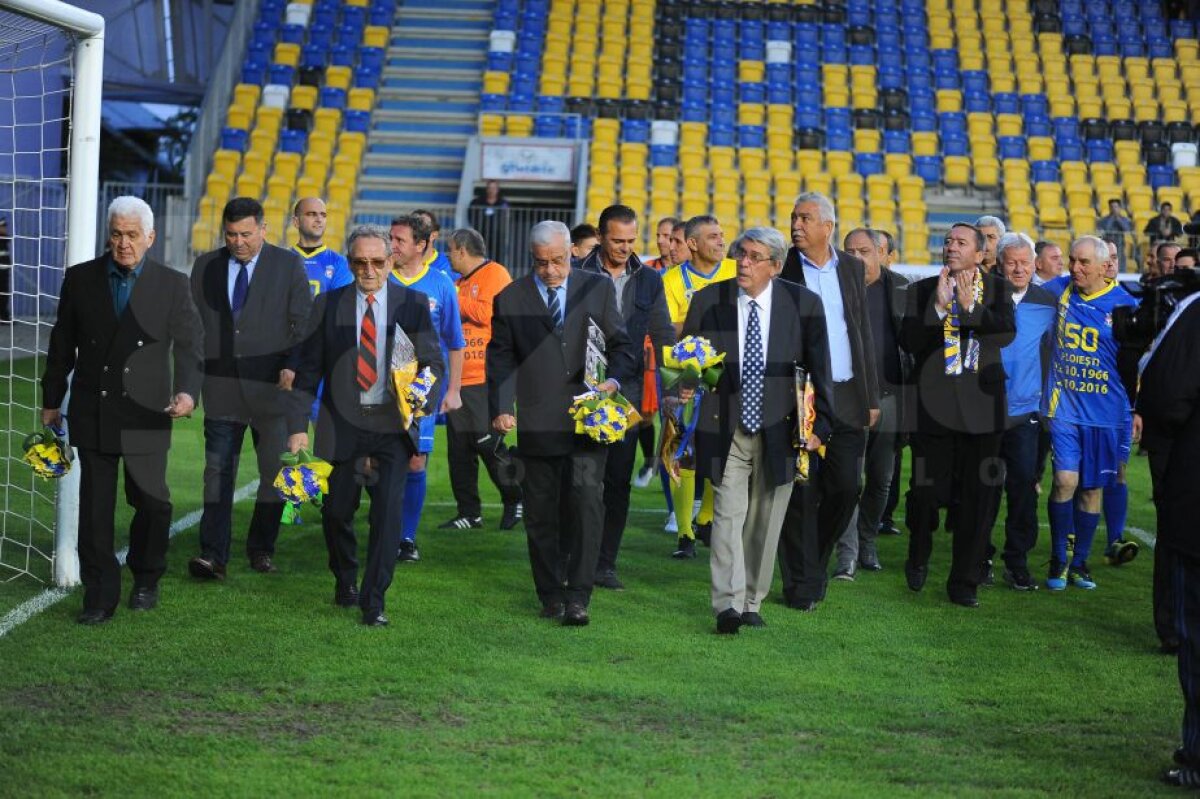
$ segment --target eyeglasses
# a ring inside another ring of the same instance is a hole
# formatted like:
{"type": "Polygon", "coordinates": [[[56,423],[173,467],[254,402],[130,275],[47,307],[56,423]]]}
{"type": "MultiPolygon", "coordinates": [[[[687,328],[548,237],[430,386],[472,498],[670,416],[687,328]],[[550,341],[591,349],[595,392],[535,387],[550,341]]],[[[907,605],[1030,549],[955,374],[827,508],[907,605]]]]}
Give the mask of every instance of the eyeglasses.
{"type": "Polygon", "coordinates": [[[757,265],[764,262],[769,262],[774,260],[768,255],[762,255],[748,251],[744,251],[734,256],[736,261],[741,262],[745,261],[753,265],[757,265]]]}
{"type": "Polygon", "coordinates": [[[388,260],[381,258],[377,259],[355,258],[350,261],[351,267],[355,269],[369,267],[377,269],[385,268],[388,260]]]}

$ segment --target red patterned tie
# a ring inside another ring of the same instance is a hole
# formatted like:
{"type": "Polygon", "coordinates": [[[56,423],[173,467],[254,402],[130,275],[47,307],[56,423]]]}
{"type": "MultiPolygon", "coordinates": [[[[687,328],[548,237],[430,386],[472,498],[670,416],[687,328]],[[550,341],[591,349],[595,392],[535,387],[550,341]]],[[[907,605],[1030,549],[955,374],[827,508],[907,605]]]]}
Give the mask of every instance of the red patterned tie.
{"type": "Polygon", "coordinates": [[[367,306],[363,316],[358,349],[357,370],[357,385],[362,392],[370,391],[378,379],[376,364],[377,351],[376,346],[376,329],[373,311],[374,296],[369,293],[366,297],[367,306]]]}

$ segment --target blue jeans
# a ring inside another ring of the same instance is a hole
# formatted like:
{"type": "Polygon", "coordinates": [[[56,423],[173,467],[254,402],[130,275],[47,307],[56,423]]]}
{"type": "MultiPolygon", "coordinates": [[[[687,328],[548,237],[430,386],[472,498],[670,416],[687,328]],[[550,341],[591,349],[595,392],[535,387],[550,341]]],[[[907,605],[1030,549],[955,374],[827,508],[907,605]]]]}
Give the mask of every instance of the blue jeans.
{"type": "Polygon", "coordinates": [[[244,420],[206,418],[204,422],[205,447],[204,504],[199,533],[201,555],[223,565],[229,561],[231,547],[233,496],[245,431],[250,429],[257,456],[259,482],[256,501],[247,538],[247,554],[251,557],[258,554],[273,555],[284,504],[272,485],[280,467],[280,457],[286,448],[286,426],[282,415],[244,420]]]}

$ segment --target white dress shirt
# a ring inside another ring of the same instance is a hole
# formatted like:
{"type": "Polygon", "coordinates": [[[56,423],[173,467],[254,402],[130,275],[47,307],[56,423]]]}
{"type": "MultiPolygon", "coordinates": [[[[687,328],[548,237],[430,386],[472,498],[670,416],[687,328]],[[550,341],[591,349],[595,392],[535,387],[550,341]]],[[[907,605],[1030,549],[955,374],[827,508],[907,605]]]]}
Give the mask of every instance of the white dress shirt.
{"type": "MultiPolygon", "coordinates": [[[[773,286],[774,280],[768,282],[765,288],[754,300],[758,306],[758,316],[760,324],[763,362],[765,366],[768,347],[773,286]]],[[[752,298],[743,290],[739,288],[737,301],[738,323],[739,364],[745,364],[745,351],[747,328],[749,317],[749,303],[752,298]]]]}
{"type": "MultiPolygon", "coordinates": [[[[370,390],[360,392],[360,402],[364,405],[376,405],[388,402],[387,386],[389,378],[386,359],[387,317],[387,280],[374,294],[373,313],[376,329],[376,368],[377,380],[370,390]]],[[[356,327],[355,341],[356,349],[361,337],[362,322],[367,308],[367,294],[356,287],[356,327]]]]}

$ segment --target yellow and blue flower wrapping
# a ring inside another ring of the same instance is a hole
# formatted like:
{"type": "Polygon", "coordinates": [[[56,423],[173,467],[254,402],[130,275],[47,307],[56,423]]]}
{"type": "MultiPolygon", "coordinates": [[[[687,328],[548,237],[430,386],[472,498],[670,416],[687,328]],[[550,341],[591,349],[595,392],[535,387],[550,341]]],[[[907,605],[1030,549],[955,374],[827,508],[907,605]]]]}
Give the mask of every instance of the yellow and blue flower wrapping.
{"type": "Polygon", "coordinates": [[[429,366],[417,373],[415,361],[409,365],[392,370],[393,387],[405,429],[409,429],[413,420],[429,415],[427,408],[427,402],[436,381],[436,377],[429,366]]]}
{"type": "Polygon", "coordinates": [[[695,385],[702,383],[711,388],[717,384],[723,371],[723,361],[726,353],[718,353],[707,339],[697,336],[686,336],[671,347],[663,347],[663,354],[660,370],[664,387],[670,388],[681,381],[695,385]]]}
{"type": "Polygon", "coordinates": [[[575,433],[585,435],[598,443],[609,444],[621,441],[629,430],[641,421],[641,417],[629,401],[618,393],[610,398],[599,392],[592,391],[576,397],[569,412],[576,423],[575,433]]]}
{"type": "Polygon", "coordinates": [[[26,437],[23,447],[24,451],[23,460],[30,465],[36,474],[45,479],[54,479],[61,478],[69,472],[71,467],[71,450],[63,441],[64,432],[48,426],[41,431],[33,433],[26,437]]]}
{"type": "Polygon", "coordinates": [[[331,464],[313,456],[306,450],[300,450],[297,454],[285,453],[281,458],[282,466],[273,483],[281,498],[294,504],[309,502],[319,506],[328,490],[328,479],[332,469],[331,464]]]}

